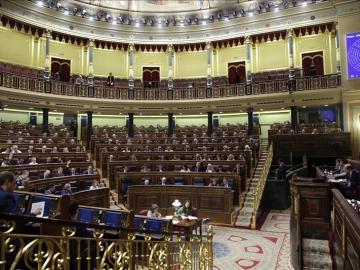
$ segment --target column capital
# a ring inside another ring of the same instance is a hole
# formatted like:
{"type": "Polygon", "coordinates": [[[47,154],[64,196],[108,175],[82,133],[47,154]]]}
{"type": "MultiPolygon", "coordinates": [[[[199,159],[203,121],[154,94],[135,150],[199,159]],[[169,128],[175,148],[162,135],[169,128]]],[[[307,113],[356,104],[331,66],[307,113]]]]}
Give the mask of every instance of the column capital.
{"type": "Polygon", "coordinates": [[[173,48],[173,44],[168,44],[167,47],[169,52],[172,52],[173,48]]]}
{"type": "Polygon", "coordinates": [[[131,53],[134,49],[134,43],[130,43],[129,46],[129,50],[131,53]]]}
{"type": "Polygon", "coordinates": [[[88,44],[89,47],[94,47],[94,40],[93,39],[89,39],[88,44]]]}
{"type": "Polygon", "coordinates": [[[46,29],[46,37],[51,37],[51,35],[52,31],[50,29],[46,29]]]}
{"type": "Polygon", "coordinates": [[[288,29],[287,28],[287,33],[288,37],[293,37],[294,32],[292,28],[288,29]]]}
{"type": "Polygon", "coordinates": [[[206,43],[206,49],[211,49],[212,47],[212,42],[208,41],[206,43]]]}
{"type": "Polygon", "coordinates": [[[249,35],[245,37],[245,43],[248,44],[252,42],[251,37],[250,35],[249,35]]]}

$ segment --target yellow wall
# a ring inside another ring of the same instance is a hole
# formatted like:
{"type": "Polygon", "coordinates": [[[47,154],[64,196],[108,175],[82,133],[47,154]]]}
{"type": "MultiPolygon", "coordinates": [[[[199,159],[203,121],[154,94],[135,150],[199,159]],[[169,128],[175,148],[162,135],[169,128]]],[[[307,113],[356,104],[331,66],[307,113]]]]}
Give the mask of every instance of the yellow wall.
{"type": "Polygon", "coordinates": [[[324,74],[336,73],[336,55],[334,49],[333,49],[335,42],[334,38],[331,37],[331,32],[321,34],[304,36],[295,38],[295,56],[294,54],[295,67],[302,68],[302,54],[307,53],[321,51],[323,52],[324,70],[324,74]]]}
{"type": "Polygon", "coordinates": [[[179,52],[174,54],[174,78],[181,78],[202,77],[207,77],[207,51],[196,51],[192,52],[188,52],[179,52]]]}
{"type": "Polygon", "coordinates": [[[228,76],[228,63],[246,61],[246,50],[245,46],[237,46],[235,47],[231,47],[219,49],[217,49],[213,59],[214,59],[213,63],[215,64],[213,67],[214,72],[213,73],[214,76],[228,76]]]}
{"type": "MultiPolygon", "coordinates": [[[[0,39],[5,41],[0,48],[0,61],[38,68],[43,68],[45,59],[45,37],[39,38],[0,26],[0,39]]],[[[301,55],[308,52],[323,51],[324,59],[324,72],[327,74],[336,72],[336,53],[334,36],[329,32],[295,38],[295,66],[301,68],[302,64],[301,55]]],[[[286,69],[288,65],[288,56],[287,39],[279,41],[258,43],[253,45],[252,54],[252,72],[258,72],[279,69],[286,69]]],[[[105,76],[111,71],[118,78],[128,78],[128,53],[124,51],[94,48],[94,76],[105,76]]],[[[207,51],[185,52],[174,53],[174,78],[207,77],[207,51]]],[[[88,50],[86,46],[80,46],[51,40],[50,49],[51,56],[71,60],[71,73],[80,73],[86,75],[88,71],[88,50]]],[[[168,76],[168,52],[134,52],[134,77],[142,79],[142,66],[155,66],[160,67],[160,77],[165,80],[168,76]]],[[[228,76],[227,67],[229,62],[245,61],[245,46],[237,46],[213,50],[213,57],[212,76],[228,76]]],[[[341,38],[342,71],[346,71],[345,35],[346,33],[358,30],[353,22],[358,20],[360,15],[343,18],[339,18],[341,38]]]]}
{"type": "Polygon", "coordinates": [[[263,42],[255,45],[255,56],[253,53],[253,63],[254,63],[252,72],[260,72],[277,69],[287,69],[289,65],[288,56],[288,49],[287,40],[278,40],[280,41],[267,42],[263,42]]]}
{"type": "Polygon", "coordinates": [[[126,51],[102,49],[94,49],[94,65],[93,63],[94,71],[95,76],[107,76],[111,71],[115,77],[120,78],[127,78],[128,74],[127,61],[127,53],[126,51]]]}
{"type": "Polygon", "coordinates": [[[29,35],[23,34],[19,32],[14,31],[4,27],[0,27],[0,38],[1,42],[0,51],[0,61],[13,63],[18,65],[31,66],[32,48],[32,37],[29,35]]]}
{"type": "Polygon", "coordinates": [[[168,54],[165,52],[135,52],[134,55],[134,61],[133,65],[134,73],[134,78],[137,78],[142,79],[142,75],[143,67],[160,67],[160,78],[166,79],[168,76],[168,54]]]}

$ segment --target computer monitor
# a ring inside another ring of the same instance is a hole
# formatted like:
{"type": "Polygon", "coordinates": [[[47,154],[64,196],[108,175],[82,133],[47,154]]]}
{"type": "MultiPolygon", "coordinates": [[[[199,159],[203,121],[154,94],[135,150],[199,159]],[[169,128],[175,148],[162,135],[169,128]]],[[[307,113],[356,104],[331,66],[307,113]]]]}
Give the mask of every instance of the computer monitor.
{"type": "Polygon", "coordinates": [[[29,204],[27,208],[27,214],[31,214],[34,210],[39,209],[41,210],[41,214],[37,216],[40,217],[52,217],[56,215],[57,214],[58,206],[58,198],[54,197],[38,195],[32,195],[29,200],[29,204]]]}
{"type": "Polygon", "coordinates": [[[163,221],[161,220],[151,219],[147,219],[145,226],[146,230],[154,232],[163,232],[164,230],[163,225],[163,221]]]}
{"type": "Polygon", "coordinates": [[[141,216],[135,216],[133,222],[133,226],[135,230],[144,230],[145,228],[144,229],[144,225],[146,218],[147,217],[141,216]]]}
{"type": "Polygon", "coordinates": [[[118,211],[104,211],[103,216],[103,220],[102,220],[105,225],[113,227],[125,227],[126,223],[126,221],[127,213],[118,211]]]}
{"type": "Polygon", "coordinates": [[[100,210],[96,209],[88,208],[79,208],[78,217],[78,221],[81,222],[91,224],[97,224],[99,219],[100,213],[101,215],[100,210]]]}
{"type": "Polygon", "coordinates": [[[29,197],[31,197],[27,194],[14,192],[15,199],[19,209],[20,213],[21,214],[25,214],[28,205],[29,197]]]}

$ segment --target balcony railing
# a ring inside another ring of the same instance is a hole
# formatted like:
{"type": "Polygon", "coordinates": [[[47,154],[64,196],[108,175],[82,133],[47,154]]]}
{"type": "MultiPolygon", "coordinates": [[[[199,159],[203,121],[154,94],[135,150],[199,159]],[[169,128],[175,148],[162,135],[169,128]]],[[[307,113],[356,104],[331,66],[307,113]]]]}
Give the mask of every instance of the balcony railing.
{"type": "Polygon", "coordinates": [[[212,230],[210,225],[206,236],[196,235],[182,235],[178,233],[161,233],[161,235],[146,231],[137,231],[129,229],[120,229],[103,225],[83,224],[76,222],[53,219],[38,218],[26,216],[17,216],[6,214],[0,214],[0,269],[62,269],[66,270],[101,269],[129,269],[157,269],[161,270],[178,269],[208,270],[213,269],[213,251],[212,230]],[[40,226],[41,234],[24,233],[24,223],[35,228],[40,226]],[[86,227],[87,232],[93,232],[88,237],[76,232],[82,226],[86,227]]]}
{"type": "Polygon", "coordinates": [[[27,91],[53,94],[57,95],[108,99],[125,100],[180,100],[199,99],[222,98],[250,95],[281,93],[297,91],[306,91],[333,88],[335,88],[341,85],[340,75],[334,74],[312,77],[308,77],[296,78],[292,83],[287,79],[258,82],[254,82],[249,85],[244,84],[228,85],[217,85],[210,88],[203,87],[187,88],[175,88],[171,89],[163,88],[133,88],[135,89],[104,86],[77,85],[72,83],[67,83],[56,81],[46,81],[42,79],[27,77],[5,73],[0,73],[0,86],[8,88],[19,89],[27,91]]]}

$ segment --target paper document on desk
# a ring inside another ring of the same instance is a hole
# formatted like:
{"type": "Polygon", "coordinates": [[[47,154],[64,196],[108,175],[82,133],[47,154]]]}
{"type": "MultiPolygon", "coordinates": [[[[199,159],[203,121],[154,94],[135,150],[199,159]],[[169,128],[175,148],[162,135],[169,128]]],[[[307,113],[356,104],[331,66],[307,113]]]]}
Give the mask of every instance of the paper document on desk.
{"type": "Polygon", "coordinates": [[[197,220],[198,218],[194,216],[188,216],[187,218],[190,220],[197,220]]]}
{"type": "Polygon", "coordinates": [[[43,217],[44,213],[45,203],[45,201],[41,201],[41,202],[32,203],[31,209],[31,213],[35,213],[39,208],[41,212],[41,213],[35,217],[43,217]]]}
{"type": "Polygon", "coordinates": [[[331,182],[336,183],[346,182],[348,180],[344,179],[330,179],[327,181],[331,182]]]}
{"type": "Polygon", "coordinates": [[[169,220],[173,219],[173,216],[171,215],[167,215],[169,216],[165,216],[164,219],[169,220]]]}

